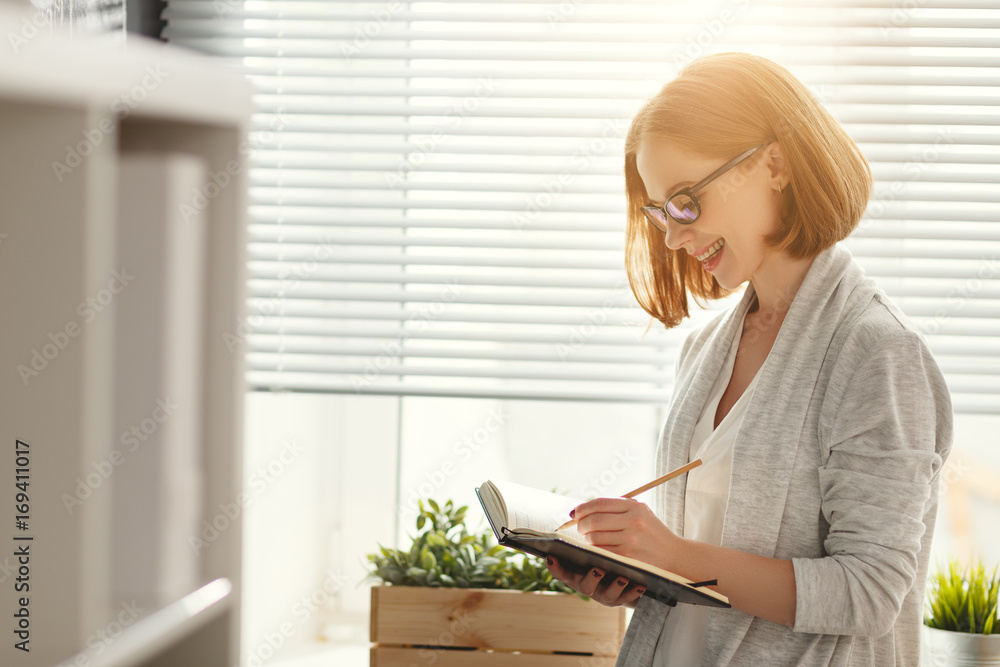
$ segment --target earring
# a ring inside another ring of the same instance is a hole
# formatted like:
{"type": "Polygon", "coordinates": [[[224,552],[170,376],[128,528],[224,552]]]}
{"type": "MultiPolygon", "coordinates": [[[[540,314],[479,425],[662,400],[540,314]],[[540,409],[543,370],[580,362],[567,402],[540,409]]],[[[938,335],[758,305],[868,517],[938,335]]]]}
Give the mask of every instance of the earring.
{"type": "Polygon", "coordinates": [[[779,193],[780,194],[782,192],[780,183],[778,187],[779,193]]]}

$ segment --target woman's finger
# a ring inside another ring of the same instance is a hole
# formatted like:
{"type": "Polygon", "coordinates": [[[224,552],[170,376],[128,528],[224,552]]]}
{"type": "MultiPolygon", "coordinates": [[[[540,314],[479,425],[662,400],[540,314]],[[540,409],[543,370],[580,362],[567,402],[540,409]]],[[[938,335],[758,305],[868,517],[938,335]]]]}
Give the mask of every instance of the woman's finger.
{"type": "Polygon", "coordinates": [[[641,585],[630,583],[622,593],[618,600],[617,604],[628,604],[637,600],[645,593],[645,587],[641,585]]]}
{"type": "Polygon", "coordinates": [[[547,567],[552,576],[575,589],[576,589],[576,581],[579,577],[563,568],[556,558],[548,555],[546,562],[547,567]]]}
{"type": "Polygon", "coordinates": [[[635,601],[645,592],[645,587],[633,584],[623,577],[619,577],[608,584],[601,585],[604,574],[603,570],[593,569],[583,573],[572,572],[563,568],[556,558],[549,556],[546,560],[546,564],[553,577],[565,583],[573,589],[607,606],[617,606],[635,601]]]}
{"type": "Polygon", "coordinates": [[[554,577],[562,581],[575,590],[592,598],[604,575],[604,571],[593,569],[583,573],[571,572],[562,567],[554,557],[550,556],[546,558],[546,565],[554,577]]]}
{"type": "Polygon", "coordinates": [[[613,605],[622,604],[619,601],[630,582],[626,578],[619,576],[600,589],[594,599],[607,605],[613,605]]]}
{"type": "Polygon", "coordinates": [[[580,585],[587,573],[580,573],[563,568],[556,557],[548,556],[546,560],[547,567],[554,577],[579,592],[583,592],[580,585]]]}
{"type": "Polygon", "coordinates": [[[571,518],[581,520],[587,516],[596,513],[623,513],[628,511],[633,508],[639,502],[633,499],[621,498],[609,498],[603,497],[593,499],[580,504],[574,508],[571,513],[571,518]]]}
{"type": "Polygon", "coordinates": [[[597,569],[592,569],[583,574],[579,586],[579,591],[590,597],[595,597],[595,591],[596,593],[604,575],[604,571],[597,569]]]}
{"type": "Polygon", "coordinates": [[[622,545],[623,541],[626,537],[624,531],[597,531],[584,533],[584,537],[587,542],[596,546],[600,546],[605,548],[622,545]]]}
{"type": "Polygon", "coordinates": [[[625,513],[607,513],[599,512],[589,514],[578,520],[577,530],[582,533],[587,533],[597,531],[620,531],[624,528],[623,518],[625,513]]]}

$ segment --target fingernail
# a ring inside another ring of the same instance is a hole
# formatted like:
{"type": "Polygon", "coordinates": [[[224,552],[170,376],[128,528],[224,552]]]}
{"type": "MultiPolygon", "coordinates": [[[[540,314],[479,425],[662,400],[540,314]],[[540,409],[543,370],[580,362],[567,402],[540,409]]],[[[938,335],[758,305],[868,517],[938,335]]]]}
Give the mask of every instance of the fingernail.
{"type": "Polygon", "coordinates": [[[627,584],[627,580],[620,578],[616,581],[616,585],[623,586],[627,584]]]}
{"type": "Polygon", "coordinates": [[[553,562],[552,558],[548,557],[546,557],[546,563],[551,566],[553,563],[553,562]]]}
{"type": "Polygon", "coordinates": [[[571,510],[570,509],[569,515],[571,519],[575,518],[575,508],[571,510]]]}
{"type": "Polygon", "coordinates": [[[595,577],[600,577],[601,575],[598,570],[594,569],[596,570],[592,570],[591,574],[595,577]]]}
{"type": "Polygon", "coordinates": [[[644,588],[635,589],[637,590],[635,591],[640,595],[644,594],[645,590],[644,588]]]}

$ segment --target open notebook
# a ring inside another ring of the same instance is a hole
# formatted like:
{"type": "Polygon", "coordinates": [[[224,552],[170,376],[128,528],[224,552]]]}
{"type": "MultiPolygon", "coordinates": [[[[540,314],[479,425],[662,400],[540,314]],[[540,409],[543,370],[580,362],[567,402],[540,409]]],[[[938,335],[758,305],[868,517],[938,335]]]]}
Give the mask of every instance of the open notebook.
{"type": "Polygon", "coordinates": [[[704,587],[705,583],[697,583],[649,564],[588,544],[574,526],[558,532],[556,528],[568,520],[570,510],[584,501],[547,492],[506,481],[487,481],[475,490],[498,541],[502,545],[541,557],[552,555],[566,568],[582,572],[597,568],[606,571],[605,583],[620,575],[647,588],[644,595],[673,606],[676,602],[719,607],[729,607],[728,599],[723,595],[704,587]]]}

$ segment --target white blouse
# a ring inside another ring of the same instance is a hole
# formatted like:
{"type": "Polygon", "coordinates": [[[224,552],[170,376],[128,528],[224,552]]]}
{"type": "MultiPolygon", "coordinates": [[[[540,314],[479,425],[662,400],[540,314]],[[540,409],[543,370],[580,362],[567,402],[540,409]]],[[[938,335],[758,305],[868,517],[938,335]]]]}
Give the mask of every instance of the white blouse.
{"type": "MultiPolygon", "coordinates": [[[[694,429],[689,450],[689,460],[702,459],[702,465],[688,473],[686,490],[683,537],[715,545],[720,545],[729,490],[732,461],[732,446],[759,375],[759,371],[716,429],[714,421],[718,405],[731,379],[743,326],[741,322],[725,362],[710,393],[703,412],[694,429]]],[[[668,667],[672,665],[692,666],[701,664],[704,650],[709,607],[699,605],[679,604],[668,613],[654,652],[653,667],[668,667]]]]}

